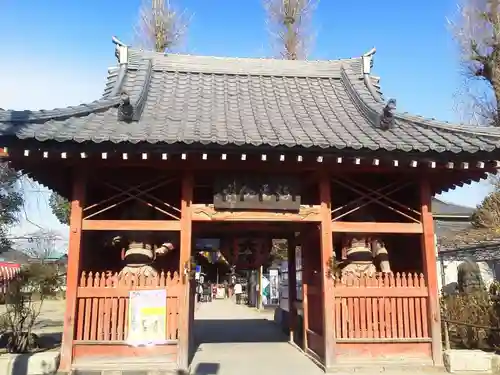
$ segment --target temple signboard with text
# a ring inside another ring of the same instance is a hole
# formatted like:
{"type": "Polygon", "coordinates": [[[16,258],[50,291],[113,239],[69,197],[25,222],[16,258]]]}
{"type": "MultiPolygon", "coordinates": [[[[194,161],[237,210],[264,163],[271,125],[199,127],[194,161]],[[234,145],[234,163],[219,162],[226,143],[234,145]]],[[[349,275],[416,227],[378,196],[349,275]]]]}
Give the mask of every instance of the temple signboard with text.
{"type": "Polygon", "coordinates": [[[167,297],[165,288],[156,290],[140,290],[130,291],[129,296],[129,323],[127,343],[133,346],[144,346],[164,344],[166,341],[166,303],[167,297]]]}

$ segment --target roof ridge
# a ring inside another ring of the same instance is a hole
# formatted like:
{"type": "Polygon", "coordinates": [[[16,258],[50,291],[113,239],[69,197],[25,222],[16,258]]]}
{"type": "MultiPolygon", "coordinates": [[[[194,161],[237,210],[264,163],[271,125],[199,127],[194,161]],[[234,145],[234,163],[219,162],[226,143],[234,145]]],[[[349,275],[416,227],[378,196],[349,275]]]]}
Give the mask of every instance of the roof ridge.
{"type": "Polygon", "coordinates": [[[374,108],[367,103],[361,96],[352,83],[350,79],[343,66],[341,68],[341,82],[347,90],[349,95],[358,109],[373,125],[377,124],[380,118],[380,113],[374,108]]]}
{"type": "Polygon", "coordinates": [[[170,71],[175,72],[217,74],[248,76],[262,76],[320,78],[338,78],[340,66],[344,64],[353,65],[353,69],[361,68],[363,57],[329,60],[288,60],[267,58],[233,57],[226,57],[180,54],[169,54],[133,49],[129,49],[128,54],[129,69],[137,69],[142,60],[151,59],[153,63],[153,71],[170,71]]]}
{"type": "MultiPolygon", "coordinates": [[[[143,111],[148,95],[152,74],[152,63],[151,59],[144,59],[139,70],[143,73],[142,82],[139,90],[136,90],[131,97],[128,93],[124,91],[119,93],[121,97],[120,103],[119,120],[126,121],[139,121],[143,111]]],[[[114,86],[119,90],[121,87],[114,86]]]]}
{"type": "Polygon", "coordinates": [[[398,119],[405,121],[410,121],[418,126],[450,131],[457,133],[490,137],[495,138],[500,138],[500,128],[490,127],[485,127],[479,131],[480,126],[460,125],[456,125],[450,122],[437,120],[436,119],[421,117],[423,116],[412,115],[406,112],[405,113],[397,112],[394,116],[398,119]]]}
{"type": "Polygon", "coordinates": [[[198,54],[180,53],[166,53],[153,51],[149,51],[137,48],[129,47],[129,52],[138,52],[142,54],[146,54],[155,56],[160,57],[165,57],[174,56],[181,57],[204,58],[208,58],[220,60],[244,60],[267,61],[274,61],[288,63],[292,64],[297,63],[311,63],[334,62],[341,62],[349,60],[358,60],[362,59],[362,56],[348,57],[335,59],[311,60],[293,60],[277,58],[267,57],[241,57],[227,56],[205,55],[198,54]]]}

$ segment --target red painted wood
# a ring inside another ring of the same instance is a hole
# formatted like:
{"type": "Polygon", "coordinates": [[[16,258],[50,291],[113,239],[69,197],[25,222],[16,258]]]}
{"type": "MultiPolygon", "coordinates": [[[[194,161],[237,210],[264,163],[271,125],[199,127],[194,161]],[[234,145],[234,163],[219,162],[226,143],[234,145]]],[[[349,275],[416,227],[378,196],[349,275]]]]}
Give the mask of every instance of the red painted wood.
{"type": "Polygon", "coordinates": [[[64,328],[62,338],[61,357],[59,370],[62,372],[70,372],[72,361],[72,353],[73,341],[75,333],[75,317],[77,317],[76,310],[77,306],[76,295],[80,266],[82,227],[83,208],[85,204],[86,186],[87,181],[86,174],[80,170],[75,169],[73,179],[73,187],[70,220],[70,231],[68,253],[67,280],[66,291],[66,307],[64,319],[64,328]]]}

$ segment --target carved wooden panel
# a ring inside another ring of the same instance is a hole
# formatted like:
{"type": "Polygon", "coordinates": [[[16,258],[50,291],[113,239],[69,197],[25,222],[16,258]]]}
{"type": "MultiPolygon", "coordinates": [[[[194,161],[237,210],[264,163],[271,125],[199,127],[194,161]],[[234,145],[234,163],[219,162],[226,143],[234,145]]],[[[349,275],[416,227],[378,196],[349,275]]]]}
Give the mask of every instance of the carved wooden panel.
{"type": "Polygon", "coordinates": [[[214,194],[214,208],[217,210],[262,210],[285,211],[299,211],[301,200],[300,193],[300,184],[298,178],[290,176],[275,175],[275,176],[264,175],[237,176],[221,176],[215,179],[214,194]]]}

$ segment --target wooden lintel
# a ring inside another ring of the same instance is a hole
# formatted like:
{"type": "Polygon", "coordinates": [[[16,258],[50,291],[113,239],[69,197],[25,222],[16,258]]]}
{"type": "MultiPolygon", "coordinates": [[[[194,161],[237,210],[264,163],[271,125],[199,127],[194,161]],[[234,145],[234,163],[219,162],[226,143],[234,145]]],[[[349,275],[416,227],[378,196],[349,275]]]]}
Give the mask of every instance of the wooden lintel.
{"type": "Polygon", "coordinates": [[[357,233],[382,233],[405,234],[419,234],[423,233],[422,223],[403,223],[381,222],[332,222],[332,232],[357,233]]]}
{"type": "Polygon", "coordinates": [[[192,204],[192,221],[264,221],[287,222],[318,222],[321,220],[320,215],[320,210],[319,205],[303,206],[302,205],[298,213],[283,212],[284,213],[257,211],[218,211],[214,209],[213,205],[199,204],[192,204]]]}
{"type": "Polygon", "coordinates": [[[181,227],[180,221],[176,220],[83,220],[82,229],[87,231],[91,230],[96,231],[130,231],[134,230],[139,231],[179,231],[181,227]]]}

